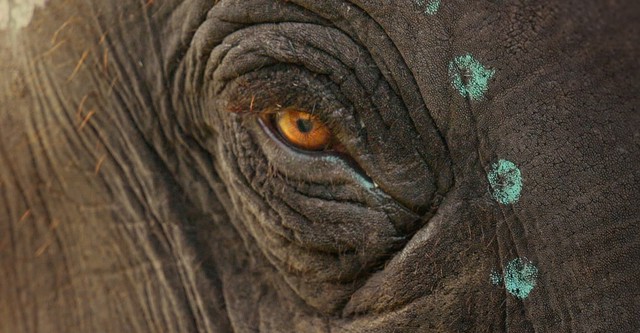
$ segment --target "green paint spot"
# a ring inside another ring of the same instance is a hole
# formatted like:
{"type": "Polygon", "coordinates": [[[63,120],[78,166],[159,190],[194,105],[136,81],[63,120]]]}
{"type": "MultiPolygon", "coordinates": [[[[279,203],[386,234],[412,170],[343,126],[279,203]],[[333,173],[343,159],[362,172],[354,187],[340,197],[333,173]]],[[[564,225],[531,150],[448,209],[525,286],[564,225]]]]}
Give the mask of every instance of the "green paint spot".
{"type": "Polygon", "coordinates": [[[425,10],[425,13],[429,15],[433,15],[438,11],[440,4],[440,0],[433,0],[431,1],[430,1],[425,10]]]}
{"type": "Polygon", "coordinates": [[[482,98],[487,91],[489,81],[495,73],[495,70],[487,69],[470,54],[465,54],[467,55],[460,56],[451,61],[449,65],[449,74],[452,80],[452,84],[459,92],[463,97],[467,97],[473,100],[478,100],[482,98]]]}
{"type": "Polygon", "coordinates": [[[493,164],[490,172],[487,177],[492,191],[492,194],[495,200],[502,204],[513,204],[519,200],[522,187],[522,181],[521,172],[514,163],[506,160],[499,160],[498,162],[493,164]]]}
{"type": "Polygon", "coordinates": [[[415,0],[415,3],[422,8],[424,8],[424,13],[428,15],[432,15],[436,14],[440,6],[440,0],[431,0],[427,2],[426,0],[415,0]]]}
{"type": "Polygon", "coordinates": [[[491,283],[495,286],[499,286],[502,282],[502,277],[500,273],[494,270],[495,271],[492,271],[490,275],[490,279],[491,283]]]}
{"type": "Polygon", "coordinates": [[[528,296],[535,286],[538,273],[538,268],[525,258],[518,258],[509,262],[505,268],[504,277],[504,282],[506,290],[517,298],[524,299],[528,296]]]}

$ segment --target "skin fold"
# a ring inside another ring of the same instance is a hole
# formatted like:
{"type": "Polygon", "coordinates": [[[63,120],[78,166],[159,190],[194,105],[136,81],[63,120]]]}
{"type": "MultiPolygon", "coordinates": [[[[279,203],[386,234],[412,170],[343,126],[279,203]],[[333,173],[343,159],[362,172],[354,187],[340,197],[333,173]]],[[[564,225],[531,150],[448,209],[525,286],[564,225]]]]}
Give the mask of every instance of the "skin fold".
{"type": "Polygon", "coordinates": [[[640,330],[640,171],[640,61],[640,4],[631,0],[507,1],[230,0],[102,1],[49,0],[2,4],[11,8],[0,19],[0,332],[632,332],[640,330]],[[263,111],[289,107],[308,111],[325,123],[340,146],[336,151],[311,152],[290,146],[270,125],[263,111]]]}

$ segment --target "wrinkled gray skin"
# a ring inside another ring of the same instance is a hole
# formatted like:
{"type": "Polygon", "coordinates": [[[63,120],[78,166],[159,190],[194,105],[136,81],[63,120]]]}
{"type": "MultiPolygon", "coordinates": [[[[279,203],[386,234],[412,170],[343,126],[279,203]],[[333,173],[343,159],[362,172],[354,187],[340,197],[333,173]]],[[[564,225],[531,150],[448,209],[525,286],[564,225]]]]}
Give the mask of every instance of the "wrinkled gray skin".
{"type": "Polygon", "coordinates": [[[8,23],[0,35],[0,332],[498,332],[631,332],[640,330],[640,203],[639,30],[640,9],[637,0],[601,1],[478,1],[442,0],[436,14],[411,1],[271,0],[103,1],[49,0],[22,28],[8,23]],[[259,111],[278,105],[315,108],[347,150],[347,154],[309,153],[293,149],[259,122],[259,111]],[[481,99],[460,94],[451,82],[449,62],[468,53],[494,73],[481,99]],[[494,163],[502,159],[512,161],[521,171],[523,185],[518,202],[503,204],[496,201],[487,177],[494,163]],[[516,257],[536,267],[535,287],[522,299],[489,277],[503,274],[516,257]]]}

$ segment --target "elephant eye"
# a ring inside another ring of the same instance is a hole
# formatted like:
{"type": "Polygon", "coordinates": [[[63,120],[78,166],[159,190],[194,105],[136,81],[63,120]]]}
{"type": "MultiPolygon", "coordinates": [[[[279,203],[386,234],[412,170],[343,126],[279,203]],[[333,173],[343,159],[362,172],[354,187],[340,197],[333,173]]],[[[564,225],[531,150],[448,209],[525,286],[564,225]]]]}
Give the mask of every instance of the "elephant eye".
{"type": "Polygon", "coordinates": [[[318,151],[329,148],[333,140],[332,134],[328,127],[316,116],[302,110],[294,108],[290,108],[268,114],[272,119],[272,123],[280,134],[284,141],[295,147],[303,150],[318,151]]]}

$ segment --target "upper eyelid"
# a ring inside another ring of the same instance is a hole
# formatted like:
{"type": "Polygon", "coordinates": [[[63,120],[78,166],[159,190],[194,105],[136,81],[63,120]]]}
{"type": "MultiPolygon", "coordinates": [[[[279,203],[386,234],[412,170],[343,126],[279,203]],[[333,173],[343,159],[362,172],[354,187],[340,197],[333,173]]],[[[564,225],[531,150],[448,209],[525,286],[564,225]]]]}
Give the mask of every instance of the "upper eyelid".
{"type": "MultiPolygon", "coordinates": [[[[329,116],[334,109],[345,109],[347,101],[342,99],[338,90],[330,80],[312,74],[300,68],[282,69],[276,69],[272,72],[261,75],[254,73],[249,74],[243,82],[235,85],[227,97],[237,103],[239,108],[250,109],[254,112],[275,112],[290,108],[297,108],[305,110],[309,113],[318,116],[325,122],[330,122],[329,116]]],[[[261,70],[269,72],[269,68],[261,70]]]]}

